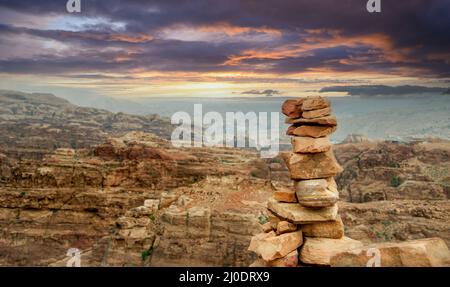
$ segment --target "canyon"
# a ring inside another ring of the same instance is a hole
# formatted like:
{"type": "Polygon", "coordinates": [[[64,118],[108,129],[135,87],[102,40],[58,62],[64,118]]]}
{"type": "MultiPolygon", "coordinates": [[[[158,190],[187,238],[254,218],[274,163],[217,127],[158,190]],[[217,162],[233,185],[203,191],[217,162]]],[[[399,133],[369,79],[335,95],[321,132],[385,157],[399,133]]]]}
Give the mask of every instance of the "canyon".
{"type": "MultiPolygon", "coordinates": [[[[0,266],[65,266],[68,259],[66,253],[70,247],[81,250],[81,266],[249,266],[257,257],[247,250],[251,237],[261,232],[261,220],[265,215],[267,199],[273,192],[292,187],[289,173],[281,157],[262,160],[256,150],[220,147],[173,147],[168,139],[173,128],[168,120],[155,115],[137,116],[75,106],[66,101],[47,94],[29,94],[2,90],[0,94],[0,266]]],[[[450,245],[450,142],[445,140],[429,139],[406,143],[363,140],[334,145],[334,153],[343,170],[336,178],[340,193],[339,210],[347,236],[365,243],[402,242],[406,240],[439,237],[450,245]]]]}

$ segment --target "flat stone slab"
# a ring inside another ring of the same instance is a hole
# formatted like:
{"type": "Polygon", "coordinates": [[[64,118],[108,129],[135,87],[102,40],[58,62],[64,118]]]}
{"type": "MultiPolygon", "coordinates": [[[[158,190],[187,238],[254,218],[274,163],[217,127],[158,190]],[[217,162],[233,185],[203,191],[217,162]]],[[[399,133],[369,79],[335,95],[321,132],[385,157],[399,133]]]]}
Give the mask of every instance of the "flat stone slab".
{"type": "Polygon", "coordinates": [[[311,224],[301,225],[301,229],[304,235],[308,237],[319,237],[326,238],[339,239],[344,236],[344,225],[339,215],[336,220],[315,223],[311,224]]]}
{"type": "Polygon", "coordinates": [[[288,153],[282,153],[281,155],[284,160],[288,168],[290,173],[291,179],[297,180],[306,179],[317,179],[324,178],[333,177],[337,174],[343,171],[343,169],[339,164],[336,159],[331,149],[329,151],[321,153],[308,154],[288,153]]]}
{"type": "Polygon", "coordinates": [[[305,137],[293,136],[291,139],[291,143],[293,147],[293,152],[298,153],[316,153],[329,151],[331,148],[331,143],[329,137],[327,136],[319,138],[305,137]]]}
{"type": "Polygon", "coordinates": [[[331,110],[330,106],[325,108],[314,110],[309,111],[305,111],[300,115],[304,118],[315,118],[327,116],[331,114],[331,110]]]}
{"type": "Polygon", "coordinates": [[[309,119],[303,118],[299,118],[295,119],[291,118],[286,118],[285,123],[290,124],[310,124],[328,126],[335,126],[337,125],[337,121],[335,116],[333,115],[329,115],[331,116],[327,116],[309,119]]]}
{"type": "Polygon", "coordinates": [[[325,265],[329,266],[331,257],[341,252],[346,251],[352,249],[359,248],[363,246],[362,242],[347,237],[343,237],[340,239],[318,238],[305,237],[305,241],[303,246],[300,252],[299,258],[301,262],[308,264],[325,265]]]}
{"type": "Polygon", "coordinates": [[[300,230],[295,232],[285,233],[281,235],[274,236],[270,233],[266,233],[266,235],[258,235],[253,237],[250,245],[248,250],[254,252],[260,256],[266,261],[270,261],[284,257],[302,245],[303,239],[302,233],[300,230]]]}
{"type": "Polygon", "coordinates": [[[324,137],[331,134],[336,131],[337,127],[335,126],[315,126],[303,125],[298,127],[294,125],[291,125],[287,130],[286,134],[289,135],[311,137],[317,138],[324,137]]]}
{"type": "Polygon", "coordinates": [[[279,202],[271,198],[268,202],[268,209],[277,215],[295,224],[305,224],[319,222],[334,220],[337,218],[338,210],[337,204],[331,207],[327,207],[318,209],[306,208],[297,203],[287,203],[279,202]]]}

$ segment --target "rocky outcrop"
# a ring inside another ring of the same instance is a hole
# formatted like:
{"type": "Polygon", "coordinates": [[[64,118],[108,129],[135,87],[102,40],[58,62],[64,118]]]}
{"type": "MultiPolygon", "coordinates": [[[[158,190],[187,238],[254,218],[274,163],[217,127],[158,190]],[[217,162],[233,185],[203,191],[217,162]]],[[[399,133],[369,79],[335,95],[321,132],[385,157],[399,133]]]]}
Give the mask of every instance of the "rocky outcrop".
{"type": "Polygon", "coordinates": [[[450,266],[450,252],[444,241],[439,238],[428,238],[423,239],[398,243],[385,243],[375,244],[338,253],[333,255],[330,260],[331,266],[344,267],[407,267],[446,267],[450,266]]]}
{"type": "Polygon", "coordinates": [[[155,248],[151,263],[152,266],[245,266],[252,259],[251,255],[246,251],[249,238],[255,233],[260,230],[254,215],[235,212],[230,212],[220,213],[207,207],[193,207],[187,210],[181,210],[174,206],[163,212],[161,219],[164,230],[159,239],[159,243],[155,248]]]}
{"type": "Polygon", "coordinates": [[[370,139],[363,135],[357,134],[349,134],[342,142],[342,144],[351,143],[358,143],[369,142],[370,140],[370,139]]]}
{"type": "Polygon", "coordinates": [[[450,144],[446,141],[431,141],[399,144],[384,142],[376,142],[353,144],[341,144],[335,146],[336,156],[339,163],[344,167],[344,171],[336,177],[341,191],[341,197],[348,201],[355,202],[363,202],[383,200],[448,200],[448,195],[450,160],[450,144]]]}
{"type": "MultiPolygon", "coordinates": [[[[153,189],[174,188],[196,182],[210,175],[227,175],[236,173],[236,162],[251,165],[243,162],[246,155],[255,158],[256,152],[242,150],[233,154],[228,153],[225,149],[196,150],[192,149],[174,149],[169,142],[153,135],[137,132],[133,132],[119,138],[111,138],[105,143],[97,146],[92,149],[59,149],[43,158],[41,162],[21,161],[12,166],[10,172],[2,179],[5,185],[17,187],[28,187],[43,188],[50,187],[85,188],[89,187],[98,188],[114,188],[118,187],[129,188],[148,188],[153,189]],[[212,168],[205,170],[204,166],[210,164],[212,168]],[[225,161],[230,161],[226,164],[221,163],[225,161]]],[[[248,171],[242,172],[247,175],[248,171]]]]}
{"type": "Polygon", "coordinates": [[[249,265],[253,257],[246,249],[251,236],[259,231],[256,208],[262,200],[259,195],[272,192],[272,185],[264,179],[255,178],[250,174],[252,159],[256,159],[256,152],[245,150],[211,149],[173,149],[167,141],[150,134],[135,132],[119,138],[111,138],[105,143],[90,149],[59,149],[48,155],[42,161],[20,160],[10,163],[11,171],[4,176],[0,189],[0,250],[4,255],[0,257],[0,265],[27,266],[65,265],[64,258],[69,247],[81,250],[82,266],[201,265],[222,266],[249,265]],[[174,220],[169,220],[173,207],[180,212],[174,220]],[[177,217],[187,215],[191,220],[178,221],[177,217]],[[208,212],[202,213],[203,208],[208,208],[208,212]],[[212,252],[218,256],[208,256],[212,252]]]}
{"type": "Polygon", "coordinates": [[[448,220],[450,216],[450,201],[398,200],[395,201],[377,201],[362,203],[357,203],[339,202],[341,217],[345,225],[346,234],[350,237],[365,242],[363,243],[402,241],[420,239],[432,237],[440,237],[448,244],[450,244],[450,224],[448,220]]]}
{"type": "MultiPolygon", "coordinates": [[[[102,237],[98,242],[82,252],[81,261],[87,266],[247,266],[254,258],[252,254],[246,250],[251,236],[260,230],[257,218],[258,209],[251,202],[259,202],[258,193],[249,192],[243,197],[238,190],[220,189],[225,183],[232,184],[238,189],[245,189],[250,185],[258,186],[259,191],[270,188],[264,181],[240,182],[231,177],[216,178],[212,177],[192,185],[190,188],[182,187],[145,200],[143,205],[131,208],[115,221],[114,231],[110,234],[102,237]],[[208,189],[217,191],[213,196],[207,191],[208,189]],[[171,202],[168,208],[164,202],[170,198],[171,202]]],[[[67,260],[64,259],[51,264],[55,266],[64,266],[67,260]]]]}

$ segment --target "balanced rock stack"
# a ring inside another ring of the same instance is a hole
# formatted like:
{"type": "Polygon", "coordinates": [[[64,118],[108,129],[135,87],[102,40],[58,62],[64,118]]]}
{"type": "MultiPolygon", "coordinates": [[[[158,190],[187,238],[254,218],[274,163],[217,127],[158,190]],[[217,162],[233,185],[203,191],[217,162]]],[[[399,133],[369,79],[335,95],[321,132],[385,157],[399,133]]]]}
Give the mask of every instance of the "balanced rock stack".
{"type": "Polygon", "coordinates": [[[254,262],[251,266],[282,266],[291,267],[301,265],[330,265],[330,258],[337,253],[350,249],[362,247],[362,243],[344,236],[344,227],[341,219],[338,215],[337,203],[339,195],[334,176],[343,170],[335,159],[329,136],[336,130],[337,124],[336,118],[332,113],[329,101],[321,97],[310,97],[284,101],[282,108],[283,113],[287,116],[286,123],[291,124],[287,132],[291,137],[293,152],[282,154],[290,173],[291,178],[294,182],[292,189],[281,189],[275,190],[272,198],[268,200],[267,222],[262,225],[264,232],[253,237],[248,250],[255,252],[260,258],[254,262]]]}

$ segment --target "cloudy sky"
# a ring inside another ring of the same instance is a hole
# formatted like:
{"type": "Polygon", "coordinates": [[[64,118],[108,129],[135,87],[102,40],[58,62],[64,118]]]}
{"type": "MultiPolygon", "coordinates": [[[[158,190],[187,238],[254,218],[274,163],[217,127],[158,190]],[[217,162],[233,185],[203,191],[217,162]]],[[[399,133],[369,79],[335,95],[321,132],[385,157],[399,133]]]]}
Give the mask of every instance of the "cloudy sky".
{"type": "Polygon", "coordinates": [[[253,1],[215,0],[157,1],[81,0],[81,13],[67,13],[65,0],[0,0],[0,89],[76,94],[96,94],[120,97],[169,96],[292,96],[314,94],[323,87],[341,85],[419,85],[431,87],[444,87],[450,84],[450,0],[414,0],[404,1],[382,0],[382,13],[367,13],[365,0],[293,0],[283,1],[257,0],[253,1]]]}

